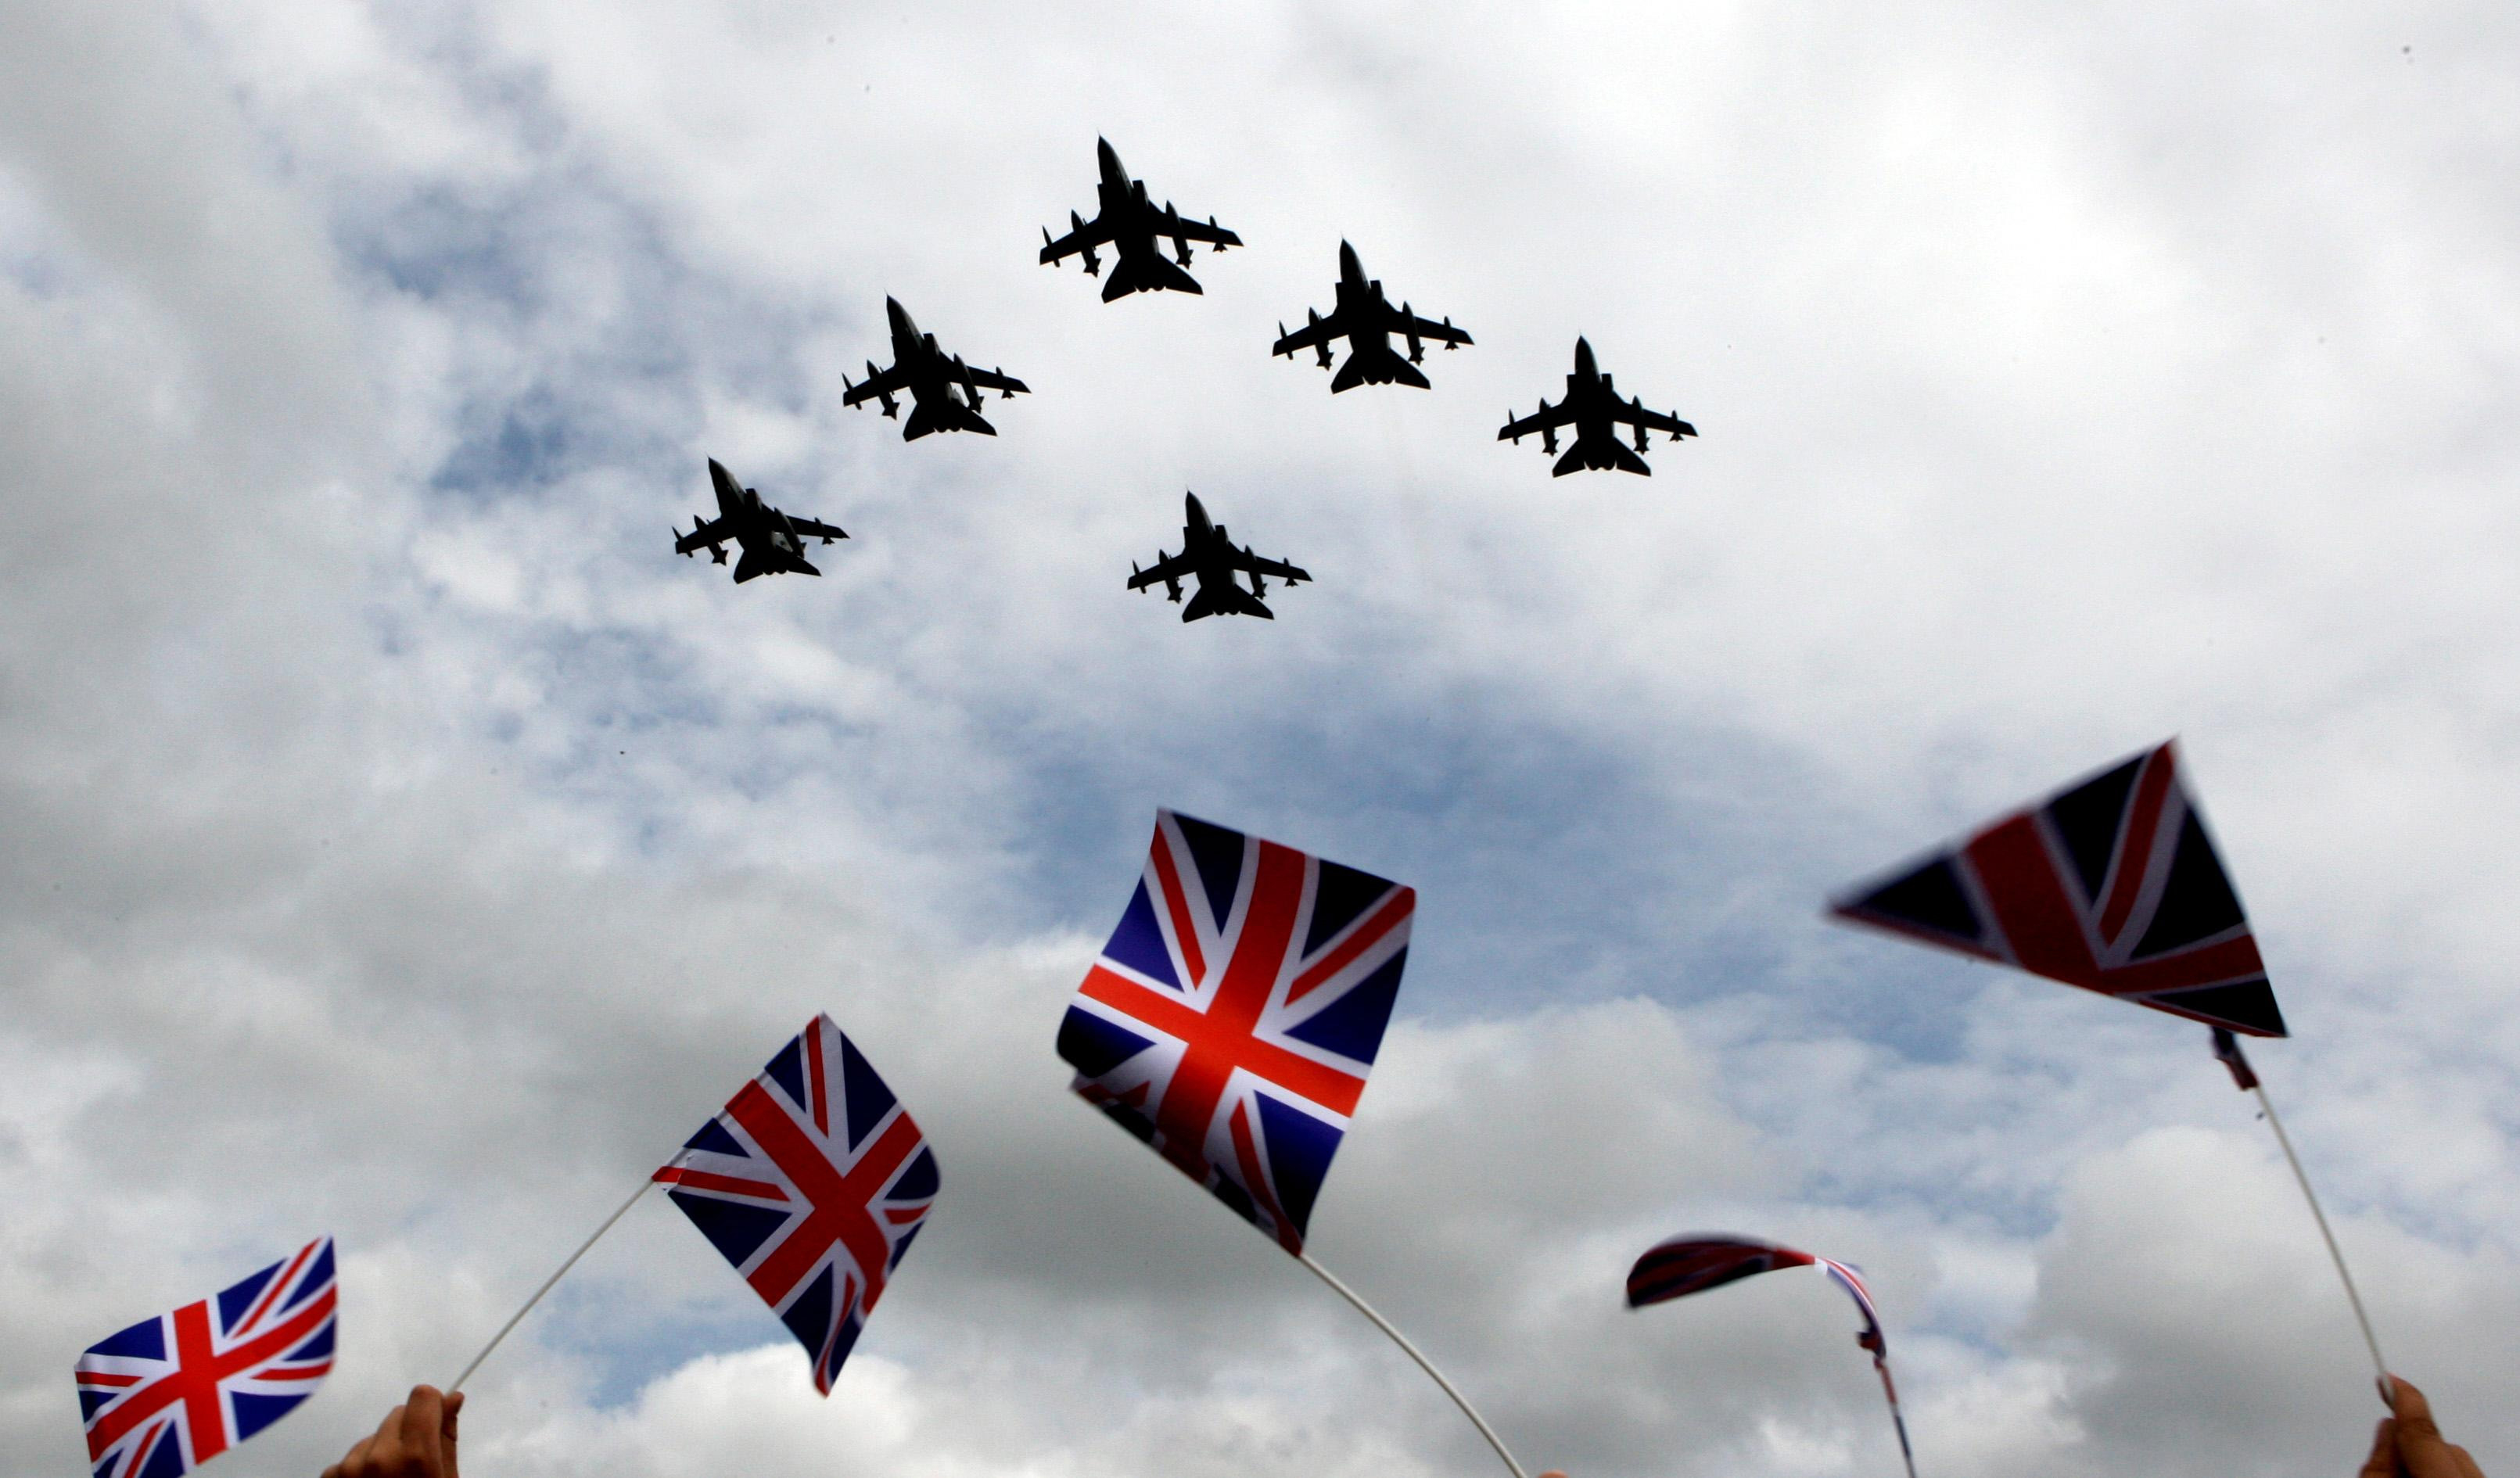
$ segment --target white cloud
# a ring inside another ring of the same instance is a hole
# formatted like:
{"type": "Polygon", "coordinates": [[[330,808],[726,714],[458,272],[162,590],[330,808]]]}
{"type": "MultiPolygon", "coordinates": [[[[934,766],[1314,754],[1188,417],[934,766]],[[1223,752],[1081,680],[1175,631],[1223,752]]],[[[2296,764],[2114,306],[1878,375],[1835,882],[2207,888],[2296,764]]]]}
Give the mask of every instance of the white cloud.
{"type": "Polygon", "coordinates": [[[1532,1463],[1596,1474],[1879,1472],[1896,1459],[1843,1300],[1819,1277],[1785,1274],[1634,1317],[1615,1307],[1626,1259],[1691,1225],[1776,1236],[1865,1263],[1883,1301],[1925,1472],[2348,1471],[2368,1432],[2355,1339],[2297,1197],[2190,1027],[1821,926],[1824,890],[2111,754],[2182,730],[2302,1036],[2262,1052],[2390,1347],[2491,1470],[2511,1451],[2512,1069],[2520,1023],[2506,1000],[2511,662],[2510,17],[2484,5],[2405,20],[2166,12],[2106,28],[2030,13],[1365,7],[859,9],[519,5],[393,12],[258,5],[0,19],[0,415],[14,474],[0,617],[0,1163],[13,1187],[0,1233],[0,1472],[62,1471],[78,1456],[64,1368],[86,1342],[325,1230],[346,1249],[343,1368],[252,1460],[314,1471],[415,1379],[445,1379],[521,1294],[788,1031],[829,1008],[891,1074],[939,1147],[945,1198],[831,1403],[812,1398],[797,1351],[663,1206],[643,1206],[482,1374],[470,1426],[476,1472],[805,1470],[1432,1473],[1490,1460],[1416,1371],[1297,1269],[1065,1095],[1051,1031],[1163,802],[1405,877],[1424,896],[1404,1013],[1318,1214],[1316,1248],[1452,1367],[1532,1463]],[[1097,132],[1159,192],[1241,230],[1252,248],[1200,262],[1205,297],[1116,303],[1031,262],[1036,228],[1086,202],[1097,132]],[[1399,293],[1479,335],[1423,394],[1327,395],[1318,372],[1266,358],[1272,323],[1323,301],[1342,235],[1399,293]],[[958,347],[1032,381],[995,438],[922,441],[836,404],[891,292],[958,347]],[[1536,451],[1491,445],[1496,413],[1553,391],[1579,331],[1631,388],[1701,426],[1643,479],[1549,478],[1536,451]],[[1176,535],[1181,487],[1318,574],[1274,623],[1180,624],[1117,574],[1176,535]],[[809,580],[733,585],[663,541],[703,500],[702,456],[853,533],[809,580]]]}

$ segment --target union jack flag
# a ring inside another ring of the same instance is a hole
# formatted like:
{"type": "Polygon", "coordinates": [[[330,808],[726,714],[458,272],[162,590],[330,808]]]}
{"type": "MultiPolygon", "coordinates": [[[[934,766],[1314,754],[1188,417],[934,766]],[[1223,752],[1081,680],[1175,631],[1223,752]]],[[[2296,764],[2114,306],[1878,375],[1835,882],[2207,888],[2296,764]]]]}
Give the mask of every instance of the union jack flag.
{"type": "Polygon", "coordinates": [[[2099,772],[1950,846],[1832,902],[1841,917],[2236,1032],[2281,1038],[2286,1030],[2247,918],[2199,813],[2182,784],[2174,745],[2166,742],[2099,772]]]}
{"type": "Polygon", "coordinates": [[[828,1015],[819,1015],[652,1177],[670,1186],[669,1196],[794,1333],[810,1355],[817,1391],[827,1395],[889,1277],[923,1223],[940,1184],[936,1162],[918,1127],[879,1076],[828,1015]]]}
{"type": "Polygon", "coordinates": [[[1074,1090],[1291,1252],[1300,1250],[1308,1219],[1379,1048],[1402,980],[1415,890],[1306,853],[1166,810],[1159,812],[1148,863],[1117,927],[1073,998],[1058,1034],[1058,1053],[1078,1071],[1074,1090]]]}
{"type": "Polygon", "coordinates": [[[1788,1267],[1810,1266],[1816,1261],[1814,1254],[1743,1237],[1702,1233],[1670,1238],[1639,1257],[1627,1277],[1626,1294],[1628,1308],[1639,1309],[1715,1288],[1743,1278],[1788,1267]]]}
{"type": "Polygon", "coordinates": [[[206,1299],[132,1325],[90,1347],[74,1368],[95,1478],[173,1478],[252,1437],[309,1397],[333,1366],[337,1319],[336,1267],[332,1240],[326,1236],[206,1299]]]}
{"type": "Polygon", "coordinates": [[[1867,1324],[1856,1336],[1857,1344],[1870,1354],[1884,1393],[1908,1473],[1914,1478],[1912,1453],[1887,1359],[1886,1344],[1876,1307],[1859,1269],[1823,1256],[1815,1260],[1856,1302],[1867,1324]]]}

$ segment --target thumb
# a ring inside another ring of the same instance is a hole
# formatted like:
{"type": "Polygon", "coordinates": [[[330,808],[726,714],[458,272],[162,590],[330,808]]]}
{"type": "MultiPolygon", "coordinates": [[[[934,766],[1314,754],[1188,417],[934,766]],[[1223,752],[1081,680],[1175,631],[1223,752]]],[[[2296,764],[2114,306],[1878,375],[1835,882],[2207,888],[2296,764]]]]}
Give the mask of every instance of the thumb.
{"type": "Polygon", "coordinates": [[[2364,1464],[2359,1471],[2358,1478],[2396,1478],[2398,1471],[2396,1439],[2396,1418],[2383,1418],[2377,1423],[2373,1445],[2364,1464]]]}
{"type": "Polygon", "coordinates": [[[2393,1395],[2392,1408],[2402,1438],[2425,1438],[2437,1442],[2441,1440],[2441,1435],[2425,1395],[2409,1381],[2392,1375],[2393,1395]]]}
{"type": "Polygon", "coordinates": [[[443,1455],[445,1478],[460,1478],[457,1459],[458,1444],[458,1419],[466,1399],[464,1392],[458,1391],[445,1399],[441,1426],[441,1450],[443,1455]]]}

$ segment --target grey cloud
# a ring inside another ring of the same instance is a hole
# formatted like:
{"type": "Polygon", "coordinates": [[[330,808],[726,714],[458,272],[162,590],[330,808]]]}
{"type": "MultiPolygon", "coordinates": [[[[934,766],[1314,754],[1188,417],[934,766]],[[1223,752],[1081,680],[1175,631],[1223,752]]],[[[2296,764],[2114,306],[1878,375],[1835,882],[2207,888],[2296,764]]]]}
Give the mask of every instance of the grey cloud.
{"type": "Polygon", "coordinates": [[[1881,1471],[1889,1434],[1835,1290],[1788,1274],[1631,1318],[1615,1279],[1645,1241],[1695,1224],[1776,1235],[1866,1262],[1882,1295],[1929,1472],[2346,1470],[2365,1433],[2362,1381],[2305,1218],[2192,1027],[1821,926],[1822,891],[2114,751],[2182,729],[2303,1036],[2261,1054],[2355,1249],[2393,1349],[2495,1468],[2511,1258],[2508,767],[2508,372],[2506,19],[2483,6],[2427,18],[2416,62],[2360,22],[2163,15],[2120,37],[1988,7],[1916,28],[1871,13],[1707,16],[1260,7],[1229,17],[645,6],[365,13],[257,7],[12,20],[0,414],[17,470],[1,606],[0,1172],[9,1176],[0,1420],[11,1472],[76,1461],[63,1366],[87,1340],[324,1229],[349,1250],[342,1371],[252,1459],[313,1470],[412,1378],[442,1379],[555,1259],[809,1012],[829,1007],[870,1047],[937,1141],[947,1195],[832,1404],[814,1403],[776,1328],[662,1206],[645,1207],[484,1374],[472,1422],[479,1471],[715,1472],[734,1443],[763,1469],[1419,1471],[1490,1460],[1416,1373],[1294,1267],[1066,1096],[1048,1037],[1164,801],[1416,881],[1426,895],[1405,1012],[1319,1214],[1319,1249],[1429,1343],[1533,1459],[1590,1473],[1881,1471]],[[1156,188],[1245,232],[1197,301],[1102,304],[1025,245],[1079,195],[1097,131],[1156,188]],[[1479,333],[1421,398],[1340,396],[1264,351],[1270,322],[1319,299],[1341,233],[1395,289],[1479,333]],[[995,443],[910,446],[835,400],[892,291],[956,342],[1035,381],[995,443]],[[1574,333],[1707,432],[1633,482],[1554,481],[1491,418],[1553,387],[1574,333]],[[1112,577],[1170,534],[1185,483],[1324,574],[1272,629],[1184,630],[1112,577]],[[706,455],[857,533],[823,579],[733,587],[663,553],[706,455]]]}

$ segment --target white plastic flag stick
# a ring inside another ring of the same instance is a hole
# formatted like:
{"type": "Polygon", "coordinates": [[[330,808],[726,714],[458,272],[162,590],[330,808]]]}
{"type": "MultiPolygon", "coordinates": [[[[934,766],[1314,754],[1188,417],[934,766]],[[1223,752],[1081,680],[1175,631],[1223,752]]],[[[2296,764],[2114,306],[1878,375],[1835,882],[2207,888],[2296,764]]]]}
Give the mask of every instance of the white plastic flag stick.
{"type": "Polygon", "coordinates": [[[2339,1276],[2378,1375],[2379,1391],[2384,1404],[2395,1407],[2391,1376],[2355,1283],[2319,1203],[2277,1114],[2232,1031],[2219,1026],[2212,1030],[2213,1050],[2240,1089],[2254,1093],[2306,1199],[2339,1276]]]}
{"type": "Polygon", "coordinates": [[[1495,1431],[1455,1385],[1390,1322],[1304,1250],[1296,1250],[1298,1260],[1385,1333],[1431,1377],[1468,1418],[1516,1478],[1530,1478],[1495,1431]]]}
{"type": "Polygon", "coordinates": [[[2279,1118],[2262,1085],[2254,1082],[2251,1087],[2309,1204],[2325,1245],[2342,1282],[2349,1302],[2377,1372],[2383,1400],[2392,1404],[2390,1373],[2355,1283],[2318,1199],[2279,1118]]]}
{"type": "Polygon", "coordinates": [[[445,1389],[445,1394],[452,1395],[459,1391],[504,1339],[592,1246],[621,1219],[644,1196],[654,1181],[643,1180],[637,1191],[620,1205],[560,1267],[498,1330],[486,1345],[445,1389]]]}

